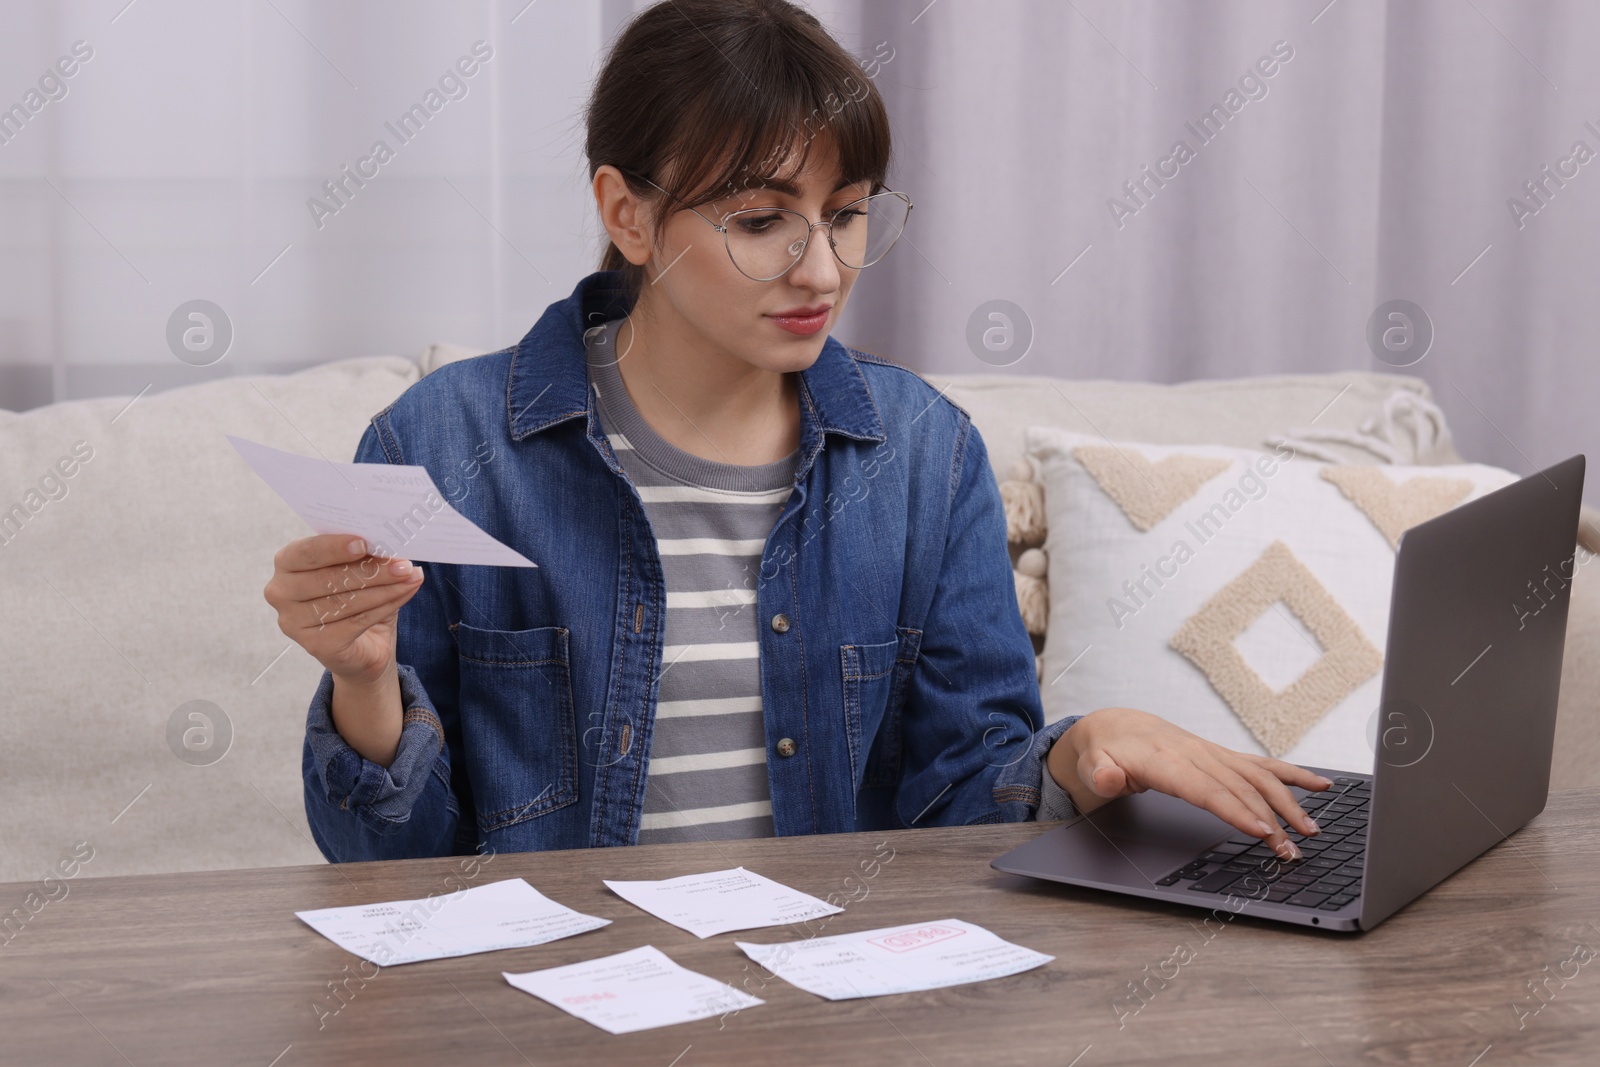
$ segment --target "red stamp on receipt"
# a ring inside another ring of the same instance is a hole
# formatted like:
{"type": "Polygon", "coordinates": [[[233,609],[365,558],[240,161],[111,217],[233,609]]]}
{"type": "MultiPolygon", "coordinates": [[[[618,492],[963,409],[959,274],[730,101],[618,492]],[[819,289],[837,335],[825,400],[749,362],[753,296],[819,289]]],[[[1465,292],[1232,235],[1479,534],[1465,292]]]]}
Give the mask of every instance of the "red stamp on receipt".
{"type": "Polygon", "coordinates": [[[869,939],[868,943],[876,945],[893,952],[904,952],[924,947],[959,936],[964,935],[966,931],[945,925],[935,924],[901,931],[880,937],[869,939]]]}

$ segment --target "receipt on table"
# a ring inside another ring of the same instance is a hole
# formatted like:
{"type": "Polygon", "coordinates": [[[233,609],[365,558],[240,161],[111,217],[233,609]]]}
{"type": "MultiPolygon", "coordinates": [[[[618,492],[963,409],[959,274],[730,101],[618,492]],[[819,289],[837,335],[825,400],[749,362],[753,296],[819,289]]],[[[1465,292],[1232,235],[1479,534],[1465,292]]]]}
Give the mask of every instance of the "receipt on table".
{"type": "Polygon", "coordinates": [[[609,925],[612,920],[581,914],[544,896],[522,878],[512,878],[433,897],[296,912],[297,917],[342,948],[380,966],[385,966],[542,944],[609,925]]]}
{"type": "Polygon", "coordinates": [[[425,467],[382,463],[350,463],[303,456],[228,434],[227,439],[250,467],[294,509],[318,534],[349,533],[364,537],[372,554],[426,562],[521,567],[538,565],[499,541],[455,510],[438,490],[425,467]]]}
{"type": "Polygon", "coordinates": [[[765,1003],[716,979],[683,968],[654,947],[648,945],[629,951],[574,964],[518,974],[501,972],[509,984],[614,1035],[690,1021],[765,1003]]]}
{"type": "Polygon", "coordinates": [[[840,908],[742,868],[684,876],[658,881],[604,881],[605,885],[622,898],[654,916],[704,938],[725,932],[788,924],[844,911],[840,908]]]}
{"type": "Polygon", "coordinates": [[[838,1000],[916,991],[993,979],[1025,971],[1047,963],[1055,958],[1005,941],[980,926],[951,919],[771,945],[735,942],[748,957],[793,985],[826,999],[838,1000]]]}

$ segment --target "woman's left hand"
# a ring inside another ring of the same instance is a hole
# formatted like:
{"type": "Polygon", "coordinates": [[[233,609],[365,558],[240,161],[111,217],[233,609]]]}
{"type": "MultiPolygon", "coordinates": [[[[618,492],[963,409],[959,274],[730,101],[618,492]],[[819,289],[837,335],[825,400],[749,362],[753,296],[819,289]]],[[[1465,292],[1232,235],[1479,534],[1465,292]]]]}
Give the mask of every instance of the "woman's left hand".
{"type": "Polygon", "coordinates": [[[1216,815],[1240,831],[1261,837],[1278,855],[1292,860],[1300,854],[1277,820],[1279,814],[1298,832],[1309,837],[1321,831],[1300,806],[1285,783],[1316,792],[1331,786],[1330,780],[1293,764],[1273,758],[1232,750],[1203,739],[1153,714],[1131,708],[1113,707],[1093,711],[1074,723],[1054,744],[1047,755],[1047,771],[1068,794],[1080,813],[1086,814],[1113,799],[1153,788],[1185,800],[1216,815]]]}

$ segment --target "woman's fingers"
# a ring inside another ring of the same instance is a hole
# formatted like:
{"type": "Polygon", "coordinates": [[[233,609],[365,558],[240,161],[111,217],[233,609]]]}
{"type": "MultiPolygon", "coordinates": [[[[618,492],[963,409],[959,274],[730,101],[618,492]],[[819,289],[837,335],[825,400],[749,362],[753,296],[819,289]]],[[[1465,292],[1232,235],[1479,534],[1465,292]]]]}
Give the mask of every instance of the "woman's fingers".
{"type": "Polygon", "coordinates": [[[333,647],[345,647],[354,642],[376,624],[388,621],[395,616],[414,590],[406,590],[387,601],[345,618],[338,625],[329,625],[326,639],[333,647]]]}
{"type": "Polygon", "coordinates": [[[1155,788],[1174,795],[1208,811],[1242,831],[1264,837],[1273,832],[1267,821],[1263,819],[1218,778],[1204,770],[1191,759],[1166,760],[1162,766],[1151,768],[1151,779],[1155,788]]]}
{"type": "Polygon", "coordinates": [[[306,601],[297,618],[303,621],[305,630],[320,630],[334,623],[362,615],[372,608],[409,598],[421,584],[422,571],[416,568],[411,579],[393,584],[376,585],[306,601]]]}
{"type": "Polygon", "coordinates": [[[1235,769],[1270,806],[1300,833],[1309,836],[1319,833],[1320,829],[1310,815],[1306,813],[1281,779],[1258,760],[1241,754],[1228,753],[1234,758],[1235,769]]]}
{"type": "Polygon", "coordinates": [[[1196,765],[1204,772],[1210,774],[1230,790],[1247,806],[1258,821],[1273,827],[1277,826],[1276,814],[1272,803],[1253,782],[1221,760],[1213,757],[1201,757],[1196,759],[1196,765]]]}
{"type": "Polygon", "coordinates": [[[395,613],[421,586],[421,573],[419,569],[418,580],[401,586],[381,586],[358,591],[346,599],[326,598],[297,605],[294,611],[280,614],[280,629],[309,650],[345,647],[371,625],[395,613]]]}
{"type": "Polygon", "coordinates": [[[1243,832],[1257,836],[1283,858],[1294,858],[1299,851],[1287,838],[1274,819],[1264,818],[1214,774],[1202,769],[1193,757],[1173,759],[1164,752],[1152,760],[1148,772],[1150,783],[1154,788],[1178,797],[1206,810],[1243,832]]]}
{"type": "Polygon", "coordinates": [[[1240,753],[1244,757],[1252,761],[1282,781],[1314,792],[1324,790],[1332,785],[1331,780],[1298,765],[1274,758],[1240,753]]]}

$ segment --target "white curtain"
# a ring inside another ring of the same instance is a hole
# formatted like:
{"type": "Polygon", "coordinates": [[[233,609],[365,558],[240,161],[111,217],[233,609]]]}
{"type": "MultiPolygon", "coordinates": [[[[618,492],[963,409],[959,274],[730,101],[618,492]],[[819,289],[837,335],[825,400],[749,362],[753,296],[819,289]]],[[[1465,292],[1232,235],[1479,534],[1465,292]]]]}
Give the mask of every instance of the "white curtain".
{"type": "MultiPolygon", "coordinates": [[[[1369,348],[1368,323],[1378,306],[1402,298],[1423,308],[1435,334],[1426,356],[1402,370],[1429,379],[1466,456],[1526,472],[1600,443],[1589,409],[1600,391],[1600,370],[1587,352],[1600,182],[1600,99],[1592,53],[1600,38],[1600,6],[1572,0],[1302,0],[1278,5],[1237,0],[812,0],[808,5],[873,72],[895,119],[897,186],[917,203],[905,242],[863,278],[836,336],[926,370],[1165,380],[1392,366],[1369,348]],[[1021,310],[1027,355],[970,344],[971,327],[999,299],[1021,310]]],[[[595,262],[601,243],[582,156],[582,106],[608,40],[642,0],[312,3],[307,0],[8,0],[0,10],[0,109],[20,102],[27,114],[0,131],[0,408],[174,384],[453,341],[493,348],[515,340],[595,262]],[[176,309],[200,298],[220,306],[235,331],[227,357],[201,368],[174,357],[167,330],[176,309]],[[444,101],[407,140],[388,130],[432,89],[444,101]],[[474,74],[441,82],[478,48],[474,74]],[[371,158],[380,139],[393,158],[371,158]]]]}

